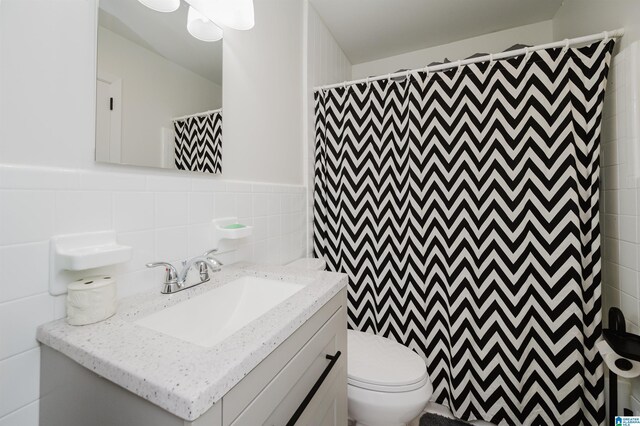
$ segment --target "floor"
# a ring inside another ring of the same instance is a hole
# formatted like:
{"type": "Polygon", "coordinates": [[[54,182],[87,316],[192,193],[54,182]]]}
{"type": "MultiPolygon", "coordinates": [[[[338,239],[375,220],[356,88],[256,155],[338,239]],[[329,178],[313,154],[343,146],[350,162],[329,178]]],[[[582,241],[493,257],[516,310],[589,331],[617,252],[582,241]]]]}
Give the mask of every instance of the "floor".
{"type": "MultiPolygon", "coordinates": [[[[425,408],[423,414],[427,412],[437,414],[444,417],[455,419],[451,411],[446,406],[430,402],[425,408]]],[[[478,420],[469,423],[475,426],[494,426],[493,424],[485,421],[478,420]]],[[[411,426],[419,426],[419,420],[422,414],[408,424],[411,426]]]]}

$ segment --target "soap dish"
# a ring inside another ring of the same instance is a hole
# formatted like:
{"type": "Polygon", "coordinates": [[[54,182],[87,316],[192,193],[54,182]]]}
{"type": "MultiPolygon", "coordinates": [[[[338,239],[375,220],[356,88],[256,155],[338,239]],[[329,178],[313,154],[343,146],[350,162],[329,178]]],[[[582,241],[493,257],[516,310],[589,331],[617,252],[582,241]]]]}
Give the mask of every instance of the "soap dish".
{"type": "Polygon", "coordinates": [[[214,239],[216,243],[223,239],[238,239],[247,237],[251,235],[253,230],[252,226],[239,223],[237,217],[230,217],[226,218],[213,219],[214,231],[214,239]]]}
{"type": "Polygon", "coordinates": [[[80,271],[118,264],[129,261],[132,256],[132,247],[118,244],[116,240],[116,234],[112,231],[98,232],[56,236],[51,239],[50,252],[50,277],[49,290],[52,295],[59,295],[65,293],[67,281],[62,275],[62,271],[80,271]]]}

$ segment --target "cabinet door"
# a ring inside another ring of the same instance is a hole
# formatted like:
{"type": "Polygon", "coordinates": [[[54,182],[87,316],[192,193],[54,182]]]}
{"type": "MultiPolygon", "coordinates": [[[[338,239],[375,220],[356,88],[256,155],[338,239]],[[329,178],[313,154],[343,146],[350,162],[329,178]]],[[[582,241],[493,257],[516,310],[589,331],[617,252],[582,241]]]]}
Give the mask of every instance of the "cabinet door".
{"type": "MultiPolygon", "coordinates": [[[[267,385],[260,391],[249,405],[232,421],[231,426],[254,426],[258,425],[277,426],[287,425],[294,416],[299,407],[308,407],[302,414],[306,419],[306,412],[318,410],[326,395],[330,392],[335,395],[326,398],[342,399],[343,403],[337,403],[334,409],[337,418],[342,418],[337,424],[345,425],[347,416],[346,411],[346,315],[344,305],[336,311],[283,367],[267,385]],[[339,352],[342,354],[333,361],[327,359],[327,355],[332,356],[339,352]],[[334,385],[336,389],[341,386],[343,391],[335,392],[334,385]],[[308,394],[313,395],[312,399],[306,398],[308,394]]],[[[223,419],[227,414],[227,395],[223,400],[223,419]]],[[[324,412],[317,414],[323,419],[331,404],[329,402],[324,412]]],[[[304,425],[300,420],[295,424],[304,425]]],[[[234,405],[231,400],[228,405],[234,405]]]]}
{"type": "Polygon", "coordinates": [[[342,364],[331,381],[325,382],[326,386],[325,389],[320,389],[296,423],[296,425],[305,426],[346,426],[347,422],[347,402],[346,385],[343,380],[345,375],[346,361],[342,364]]]}

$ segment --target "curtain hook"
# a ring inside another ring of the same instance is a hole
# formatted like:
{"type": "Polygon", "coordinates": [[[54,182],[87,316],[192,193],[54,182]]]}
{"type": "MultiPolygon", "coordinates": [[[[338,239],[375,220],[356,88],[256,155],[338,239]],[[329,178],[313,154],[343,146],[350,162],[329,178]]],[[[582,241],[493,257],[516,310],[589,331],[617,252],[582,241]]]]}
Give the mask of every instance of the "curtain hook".
{"type": "Polygon", "coordinates": [[[605,43],[606,42],[609,40],[609,35],[608,31],[604,31],[603,34],[605,43]]]}
{"type": "Polygon", "coordinates": [[[461,70],[462,60],[458,60],[457,63],[457,70],[456,72],[457,74],[461,72],[461,70]]]}
{"type": "Polygon", "coordinates": [[[428,78],[430,75],[430,68],[428,64],[424,69],[424,70],[426,74],[426,78],[428,78]]]}
{"type": "Polygon", "coordinates": [[[392,79],[391,75],[393,74],[391,73],[389,73],[387,77],[388,82],[391,83],[392,79]]]}
{"type": "Polygon", "coordinates": [[[564,39],[564,49],[567,50],[568,50],[570,46],[570,42],[569,39],[564,39]]]}

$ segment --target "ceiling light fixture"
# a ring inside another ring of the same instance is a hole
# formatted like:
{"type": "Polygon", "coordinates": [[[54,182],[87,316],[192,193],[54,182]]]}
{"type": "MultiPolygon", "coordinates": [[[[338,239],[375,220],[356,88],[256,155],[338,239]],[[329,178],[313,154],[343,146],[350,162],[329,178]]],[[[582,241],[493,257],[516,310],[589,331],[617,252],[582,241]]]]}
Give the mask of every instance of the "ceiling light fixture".
{"type": "Polygon", "coordinates": [[[185,0],[192,6],[201,12],[204,16],[222,26],[237,30],[248,30],[254,27],[254,9],[253,0],[185,0]]]}
{"type": "Polygon", "coordinates": [[[160,12],[172,12],[178,9],[180,5],[180,0],[137,0],[141,3],[151,9],[160,12]]]}
{"type": "Polygon", "coordinates": [[[188,32],[194,37],[202,41],[209,42],[213,42],[222,39],[223,35],[223,30],[214,23],[192,7],[189,7],[188,11],[187,28],[188,32]]]}
{"type": "MultiPolygon", "coordinates": [[[[237,30],[248,30],[254,27],[254,9],[253,0],[185,0],[189,5],[187,21],[187,30],[194,37],[202,41],[211,42],[220,40],[223,36],[222,26],[237,30]]],[[[142,4],[158,12],[172,12],[180,8],[181,0],[137,0],[142,4]]]]}

